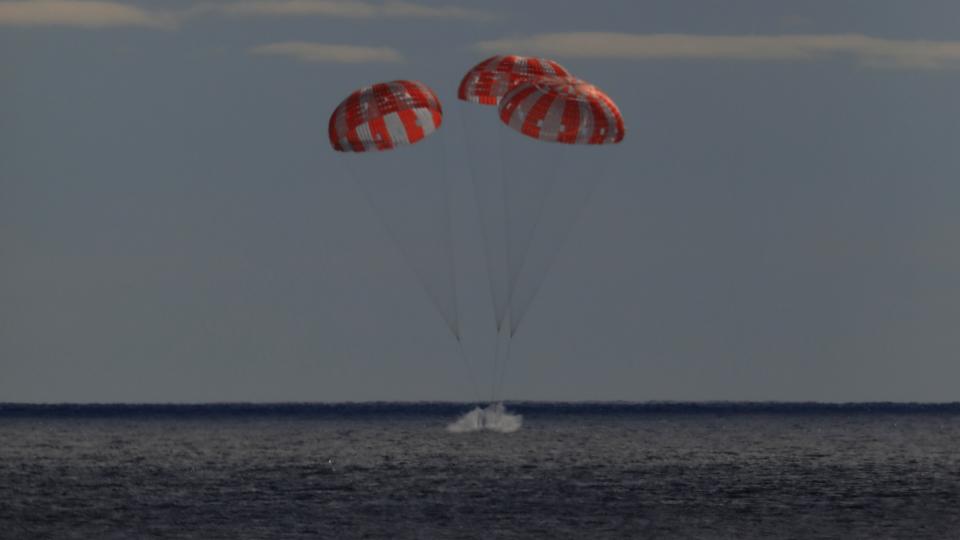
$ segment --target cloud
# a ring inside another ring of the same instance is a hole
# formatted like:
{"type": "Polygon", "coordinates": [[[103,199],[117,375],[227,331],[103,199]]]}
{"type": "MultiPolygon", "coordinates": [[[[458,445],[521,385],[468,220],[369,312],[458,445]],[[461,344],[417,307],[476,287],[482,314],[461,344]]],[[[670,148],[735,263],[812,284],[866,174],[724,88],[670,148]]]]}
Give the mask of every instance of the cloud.
{"type": "Polygon", "coordinates": [[[250,52],[255,54],[288,56],[306,62],[337,63],[394,63],[403,61],[403,57],[397,50],[387,47],[378,47],[326,44],[294,41],[268,44],[252,48],[250,52]]]}
{"type": "Polygon", "coordinates": [[[65,26],[87,28],[97,28],[127,26],[134,26],[160,28],[170,28],[176,25],[176,19],[168,14],[148,11],[135,7],[107,1],[37,0],[25,1],[0,1],[0,26],[65,26]]]}
{"type": "Polygon", "coordinates": [[[610,58],[635,60],[666,59],[765,60],[809,60],[837,56],[850,56],[869,67],[943,69],[960,68],[960,41],[899,40],[876,38],[855,34],[740,36],[722,36],[679,34],[639,34],[588,32],[551,33],[481,42],[475,45],[475,49],[487,53],[505,52],[574,58],[610,58]]]}
{"type": "Polygon", "coordinates": [[[490,20],[494,17],[489,13],[457,6],[428,6],[400,0],[389,0],[383,3],[376,3],[359,0],[243,0],[225,2],[202,2],[182,10],[164,12],[148,10],[112,1],[88,0],[0,0],[0,26],[66,26],[86,28],[133,26],[160,28],[172,28],[185,19],[211,14],[241,17],[315,16],[348,19],[384,19],[490,20]]]}
{"type": "Polygon", "coordinates": [[[484,12],[456,6],[427,6],[399,0],[390,1],[380,4],[361,1],[333,0],[243,0],[229,3],[203,3],[194,10],[203,13],[217,13],[235,16],[319,16],[356,19],[391,18],[481,20],[491,19],[492,15],[484,12]]]}

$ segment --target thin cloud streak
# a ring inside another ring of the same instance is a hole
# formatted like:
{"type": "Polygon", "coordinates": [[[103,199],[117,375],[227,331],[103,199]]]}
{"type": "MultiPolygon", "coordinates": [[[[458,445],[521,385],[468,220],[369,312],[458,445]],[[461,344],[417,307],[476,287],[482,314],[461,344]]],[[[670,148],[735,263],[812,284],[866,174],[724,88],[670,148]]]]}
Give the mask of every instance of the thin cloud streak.
{"type": "Polygon", "coordinates": [[[348,19],[420,19],[484,21],[492,19],[493,15],[481,11],[455,6],[429,6],[398,0],[379,4],[361,1],[331,0],[245,0],[230,2],[203,2],[182,10],[164,11],[152,11],[116,2],[95,0],[24,0],[6,1],[0,0],[0,26],[62,26],[94,29],[101,28],[131,26],[173,29],[186,19],[207,15],[216,15],[238,17],[258,17],[311,16],[348,19]]]}
{"type": "Polygon", "coordinates": [[[357,64],[358,63],[397,63],[403,61],[403,56],[397,50],[387,47],[378,47],[343,45],[293,41],[268,44],[255,47],[249,50],[252,54],[288,56],[304,62],[357,64]]]}
{"type": "Polygon", "coordinates": [[[62,26],[94,29],[99,28],[132,26],[156,28],[171,28],[176,26],[176,18],[170,14],[148,11],[132,6],[105,1],[39,0],[13,1],[0,2],[0,26],[62,26]]]}
{"type": "Polygon", "coordinates": [[[681,34],[640,34],[589,32],[541,34],[519,38],[510,38],[480,42],[473,47],[477,50],[488,53],[510,52],[573,58],[606,58],[636,60],[667,59],[750,60],[754,61],[789,60],[812,60],[837,56],[850,56],[865,66],[883,68],[942,69],[960,69],[960,41],[899,40],[876,38],[858,34],[739,36],[720,36],[681,34]]]}
{"type": "Polygon", "coordinates": [[[427,6],[399,0],[378,4],[360,1],[328,0],[246,0],[229,3],[204,3],[193,9],[194,13],[216,13],[233,16],[317,16],[353,19],[399,18],[416,19],[487,20],[494,18],[491,14],[476,10],[455,6],[427,6]]]}

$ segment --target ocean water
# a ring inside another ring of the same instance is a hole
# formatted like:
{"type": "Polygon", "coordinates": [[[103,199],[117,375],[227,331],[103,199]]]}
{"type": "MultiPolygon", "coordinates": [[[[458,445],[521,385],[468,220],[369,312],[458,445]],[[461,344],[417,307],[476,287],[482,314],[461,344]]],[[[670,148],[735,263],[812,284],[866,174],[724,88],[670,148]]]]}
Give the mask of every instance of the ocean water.
{"type": "Polygon", "coordinates": [[[674,404],[507,404],[505,414],[523,415],[517,429],[481,429],[495,419],[466,419],[472,404],[347,404],[343,405],[79,406],[0,405],[0,538],[581,538],[960,538],[960,405],[674,404]]]}

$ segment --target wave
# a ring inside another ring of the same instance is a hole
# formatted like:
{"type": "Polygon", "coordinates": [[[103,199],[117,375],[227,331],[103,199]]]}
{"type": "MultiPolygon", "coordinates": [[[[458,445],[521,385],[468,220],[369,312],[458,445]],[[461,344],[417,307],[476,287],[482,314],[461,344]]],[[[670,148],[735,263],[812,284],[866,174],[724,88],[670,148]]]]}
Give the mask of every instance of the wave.
{"type": "Polygon", "coordinates": [[[510,433],[519,430],[522,425],[522,415],[508,413],[503,403],[499,401],[484,408],[477,407],[462,416],[457,420],[447,426],[447,431],[454,433],[463,433],[487,430],[502,433],[510,433]]]}

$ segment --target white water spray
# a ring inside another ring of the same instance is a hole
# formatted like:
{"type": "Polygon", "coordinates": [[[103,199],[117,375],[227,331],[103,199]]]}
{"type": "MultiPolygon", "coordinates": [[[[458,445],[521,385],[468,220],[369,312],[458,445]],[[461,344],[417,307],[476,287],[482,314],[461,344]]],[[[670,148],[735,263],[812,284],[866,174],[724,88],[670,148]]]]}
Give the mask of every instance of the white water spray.
{"type": "Polygon", "coordinates": [[[503,433],[510,433],[519,430],[522,425],[522,415],[513,414],[506,412],[503,402],[498,402],[483,408],[477,407],[462,416],[454,422],[448,425],[446,429],[452,433],[462,433],[487,430],[503,433]]]}

